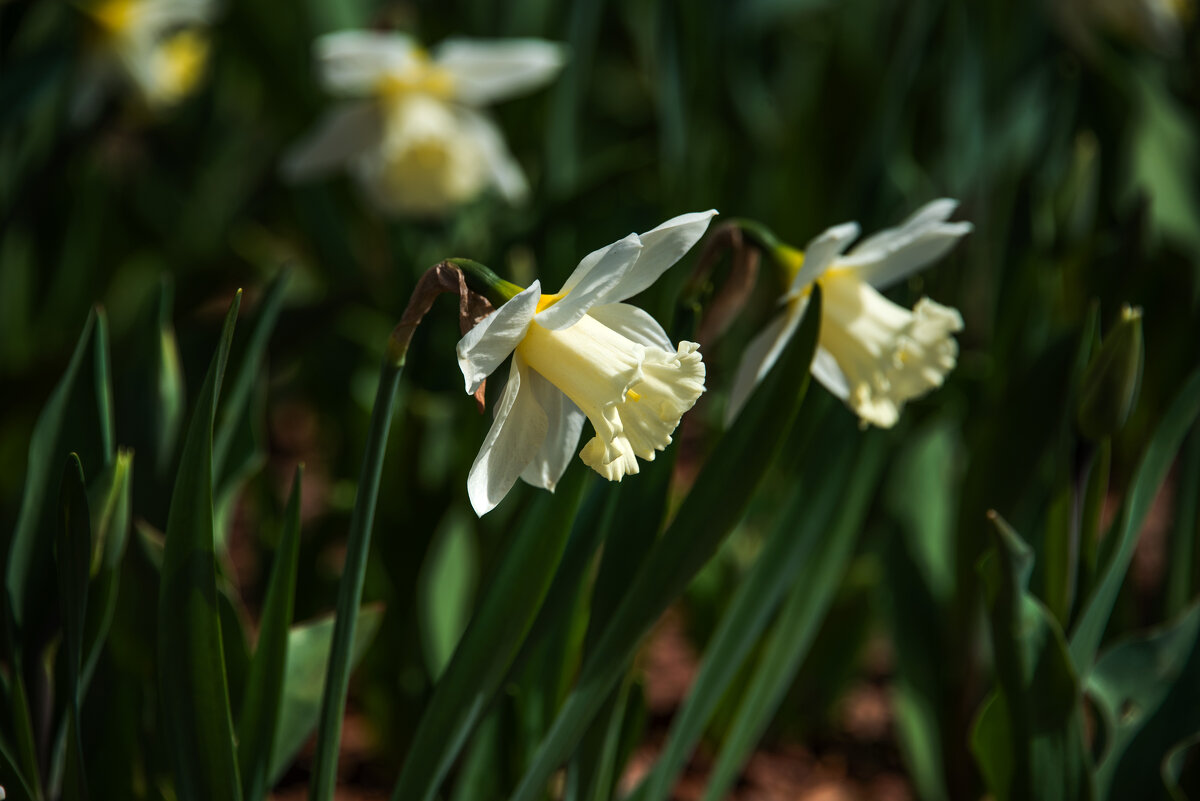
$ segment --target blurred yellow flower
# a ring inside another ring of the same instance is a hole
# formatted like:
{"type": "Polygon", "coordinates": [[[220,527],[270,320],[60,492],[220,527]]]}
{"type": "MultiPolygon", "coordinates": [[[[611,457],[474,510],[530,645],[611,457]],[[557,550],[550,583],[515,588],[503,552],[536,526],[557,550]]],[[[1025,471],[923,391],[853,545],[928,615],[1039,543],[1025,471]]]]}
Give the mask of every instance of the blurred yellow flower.
{"type": "Polygon", "coordinates": [[[429,55],[404,34],[346,30],[320,38],[315,45],[321,80],[329,93],[347,100],[329,112],[312,133],[291,150],[283,162],[283,173],[289,180],[303,181],[342,167],[348,168],[374,204],[385,213],[431,217],[444,215],[491,187],[513,202],[528,194],[524,175],[507,148],[497,126],[478,110],[480,106],[527,92],[549,81],[563,65],[562,51],[557,45],[532,38],[494,41],[447,40],[429,55]]]}
{"type": "Polygon", "coordinates": [[[103,0],[83,8],[96,24],[95,43],[87,57],[73,104],[72,113],[77,122],[85,121],[95,114],[104,98],[116,85],[123,82],[131,86],[145,105],[156,111],[172,106],[194,91],[204,74],[208,62],[209,44],[203,29],[215,16],[216,4],[213,0],[103,0]]]}
{"type": "Polygon", "coordinates": [[[823,313],[812,370],[814,376],[858,415],[863,426],[893,427],[905,403],[941,385],[956,363],[957,343],[951,335],[963,329],[960,312],[923,297],[910,312],[878,292],[941,257],[973,227],[967,222],[946,223],[958,202],[943,198],[927,204],[897,228],[881,231],[843,255],[843,251],[860,233],[856,222],[833,227],[812,241],[804,252],[784,248],[774,255],[786,263],[791,280],[783,301],[786,309],[748,345],[736,375],[727,413],[730,422],[746,403],[753,389],[772,367],[802,319],[814,283],[821,285],[823,313]]]}
{"type": "Polygon", "coordinates": [[[543,296],[539,281],[510,299],[465,335],[456,350],[469,395],[512,353],[509,378],[494,411],[495,419],[468,476],[468,493],[475,511],[482,516],[501,501],[518,478],[552,491],[576,448],[586,418],[596,431],[578,455],[586,464],[611,481],[639,472],[638,458],[651,460],[670,443],[676,426],[704,390],[705,368],[696,343],[684,341],[674,346],[661,326],[648,313],[621,301],[646,289],[700,239],[716,211],[680,215],[641,235],[634,234],[586,256],[558,293],[543,296]]]}

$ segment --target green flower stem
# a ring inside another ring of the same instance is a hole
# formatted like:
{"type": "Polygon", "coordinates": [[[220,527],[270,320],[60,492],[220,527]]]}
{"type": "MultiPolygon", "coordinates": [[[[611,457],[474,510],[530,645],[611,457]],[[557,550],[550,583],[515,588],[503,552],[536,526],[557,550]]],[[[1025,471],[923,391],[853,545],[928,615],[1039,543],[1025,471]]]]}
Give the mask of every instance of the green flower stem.
{"type": "Polygon", "coordinates": [[[387,354],[383,361],[378,389],[373,409],[356,499],[350,522],[346,559],[340,584],[329,666],[324,688],[310,791],[311,801],[332,801],[336,785],[337,759],[351,667],[352,652],[385,450],[392,417],[392,410],[403,365],[404,352],[390,339],[387,354]]]}
{"type": "Polygon", "coordinates": [[[497,306],[519,294],[525,288],[511,282],[502,279],[486,266],[472,260],[460,258],[451,258],[446,261],[460,268],[466,277],[468,285],[474,290],[483,294],[497,306]]]}

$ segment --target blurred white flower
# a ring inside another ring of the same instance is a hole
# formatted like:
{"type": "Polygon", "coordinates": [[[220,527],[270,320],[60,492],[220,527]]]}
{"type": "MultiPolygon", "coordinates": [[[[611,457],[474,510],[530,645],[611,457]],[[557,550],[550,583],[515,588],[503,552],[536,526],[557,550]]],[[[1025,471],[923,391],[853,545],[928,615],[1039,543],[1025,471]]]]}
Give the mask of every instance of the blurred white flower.
{"type": "Polygon", "coordinates": [[[404,34],[346,30],[319,38],[315,48],[321,80],[327,91],[346,100],[331,110],[310,135],[291,150],[282,164],[285,178],[303,182],[344,166],[349,169],[378,208],[388,213],[419,216],[442,216],[492,186],[511,202],[522,199],[528,192],[526,181],[495,123],[477,109],[483,105],[505,99],[544,85],[562,68],[563,50],[553,43],[531,39],[488,41],[448,39],[428,54],[404,34]]]}
{"type": "Polygon", "coordinates": [[[940,385],[956,364],[957,344],[951,335],[963,328],[960,312],[923,297],[910,312],[878,292],[941,257],[973,227],[967,222],[946,223],[958,202],[943,198],[927,204],[898,227],[878,232],[844,255],[843,251],[860,233],[856,222],[833,227],[809,243],[805,253],[788,249],[781,255],[789,261],[793,279],[784,298],[785,310],[747,346],[736,376],[726,417],[731,422],[745,404],[757,383],[767,374],[799,325],[815,282],[821,286],[823,314],[811,373],[833,394],[846,402],[865,426],[893,427],[905,403],[940,385]]]}
{"type": "Polygon", "coordinates": [[[537,281],[498,308],[463,337],[456,348],[468,395],[512,353],[508,382],[494,410],[494,421],[468,476],[468,493],[475,511],[482,516],[502,500],[518,478],[552,491],[576,448],[586,417],[596,432],[579,453],[582,460],[610,481],[639,472],[638,457],[650,461],[671,442],[671,434],[704,390],[705,367],[696,343],[684,341],[674,346],[661,326],[644,310],[619,302],[646,289],[700,239],[716,211],[680,215],[641,235],[634,234],[584,257],[558,294],[543,295],[537,281]]]}
{"type": "Polygon", "coordinates": [[[176,104],[196,88],[207,67],[209,43],[203,28],[214,19],[217,7],[215,0],[103,0],[82,7],[98,28],[93,44],[84,63],[80,82],[73,100],[72,115],[78,123],[85,121],[95,114],[106,94],[123,82],[131,86],[145,105],[156,111],[176,104]]]}

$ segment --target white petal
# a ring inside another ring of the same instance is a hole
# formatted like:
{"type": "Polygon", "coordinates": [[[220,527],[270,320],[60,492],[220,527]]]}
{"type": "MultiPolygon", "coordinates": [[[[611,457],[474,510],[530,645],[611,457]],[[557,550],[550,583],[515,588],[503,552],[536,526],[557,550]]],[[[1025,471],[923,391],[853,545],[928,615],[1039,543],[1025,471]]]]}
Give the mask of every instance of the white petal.
{"type": "Polygon", "coordinates": [[[798,292],[819,278],[843,252],[850,242],[858,236],[860,231],[858,224],[854,222],[848,222],[828,229],[809,243],[805,250],[803,263],[793,280],[790,289],[792,293],[798,292]]]}
{"type": "Polygon", "coordinates": [[[588,311],[588,315],[633,341],[667,351],[674,351],[675,347],[665,331],[652,315],[637,307],[622,302],[594,306],[588,311]]]}
{"type": "Polygon", "coordinates": [[[467,104],[480,105],[512,97],[532,90],[550,81],[560,70],[565,60],[563,49],[554,43],[536,39],[516,39],[492,41],[461,39],[443,41],[434,51],[434,59],[438,67],[448,70],[454,80],[454,93],[456,98],[467,104]]]}
{"type": "Polygon", "coordinates": [[[940,199],[927,204],[896,228],[886,229],[870,237],[851,250],[840,264],[856,269],[861,279],[880,289],[884,289],[941,257],[963,236],[973,229],[969,222],[947,223],[943,221],[957,208],[957,201],[950,199],[940,199]]]}
{"type": "Polygon", "coordinates": [[[705,233],[711,220],[719,212],[715,210],[678,215],[650,231],[640,235],[643,249],[635,265],[624,278],[611,296],[611,300],[616,301],[627,299],[647,289],[670,267],[694,246],[705,233]]]}
{"type": "Polygon", "coordinates": [[[188,25],[201,25],[213,21],[217,10],[217,4],[211,0],[160,0],[160,2],[141,4],[135,12],[140,16],[137,22],[148,30],[153,29],[160,33],[164,32],[168,29],[188,25]]]}
{"type": "Polygon", "coordinates": [[[507,384],[495,411],[495,419],[475,460],[468,476],[468,494],[472,505],[478,516],[486,514],[504,498],[524,469],[540,450],[546,437],[548,425],[547,416],[529,389],[522,389],[522,375],[529,375],[519,356],[514,355],[507,384]]]}
{"type": "Polygon", "coordinates": [[[774,365],[793,334],[803,314],[804,303],[796,303],[788,307],[784,314],[778,316],[749,343],[744,352],[733,383],[726,412],[726,426],[731,425],[747,402],[756,386],[774,365]]]}
{"type": "Polygon", "coordinates": [[[524,337],[532,320],[541,294],[540,283],[535,280],[532,285],[505,303],[481,321],[461,338],[456,348],[458,362],[464,377],[467,394],[473,394],[486,377],[491,374],[516,347],[524,337]]]}
{"type": "Polygon", "coordinates": [[[466,109],[462,109],[460,115],[465,127],[477,141],[486,161],[490,182],[509,203],[518,203],[523,201],[529,196],[529,186],[522,169],[508,148],[501,132],[494,122],[482,114],[466,109]]]}
{"type": "Polygon", "coordinates": [[[538,314],[536,319],[539,325],[551,330],[560,330],[574,324],[593,306],[610,302],[615,289],[634,266],[642,249],[642,243],[637,234],[631,234],[608,248],[603,256],[562,299],[538,314]]]}
{"type": "Polygon", "coordinates": [[[896,227],[882,230],[866,238],[855,246],[847,256],[853,256],[858,253],[877,248],[887,248],[889,242],[897,236],[902,236],[911,231],[918,230],[943,222],[951,216],[958,206],[958,200],[949,198],[940,198],[925,204],[896,227]]]}
{"type": "Polygon", "coordinates": [[[566,468],[574,456],[586,417],[582,411],[559,390],[534,370],[526,369],[522,376],[526,387],[533,392],[534,397],[546,415],[548,423],[547,433],[539,451],[521,473],[521,479],[532,485],[553,491],[566,468]]]}
{"type": "Polygon", "coordinates": [[[851,395],[847,379],[831,353],[823,347],[818,346],[816,350],[811,368],[812,375],[832,394],[839,399],[845,401],[851,395]]]}
{"type": "Polygon", "coordinates": [[[591,252],[582,259],[563,285],[557,294],[566,294],[572,291],[618,243],[614,242],[591,252]]]}
{"type": "Polygon", "coordinates": [[[315,51],[320,77],[327,91],[337,95],[360,96],[371,94],[388,74],[405,71],[413,64],[417,49],[412,39],[404,34],[359,30],[352,30],[323,35],[315,41],[315,51]]]}
{"type": "Polygon", "coordinates": [[[318,123],[313,131],[288,151],[281,165],[281,173],[287,182],[306,181],[340,167],[350,158],[377,145],[382,133],[378,110],[374,104],[364,101],[342,104],[329,111],[318,123]]]}
{"type": "MultiPolygon", "coordinates": [[[[635,268],[640,274],[643,269],[653,268],[670,255],[672,246],[677,248],[684,245],[672,261],[661,268],[654,278],[644,284],[648,286],[703,235],[708,223],[718,212],[711,210],[706,212],[686,214],[671,219],[649,232],[640,235],[644,248],[650,249],[654,259],[647,259],[646,265],[639,264],[635,268]]],[[[559,293],[568,293],[583,280],[616,243],[589,253],[584,257],[562,287],[559,293]]],[[[612,300],[622,300],[636,293],[627,293],[612,300]]],[[[647,258],[645,250],[639,260],[647,258]]]]}

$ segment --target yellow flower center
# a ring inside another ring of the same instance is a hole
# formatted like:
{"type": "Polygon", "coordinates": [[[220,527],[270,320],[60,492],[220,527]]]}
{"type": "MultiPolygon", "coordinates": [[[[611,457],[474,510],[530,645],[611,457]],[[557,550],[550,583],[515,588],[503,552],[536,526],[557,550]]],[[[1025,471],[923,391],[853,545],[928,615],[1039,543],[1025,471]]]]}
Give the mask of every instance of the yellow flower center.
{"type": "Polygon", "coordinates": [[[208,58],[209,44],[207,37],[193,30],[183,30],[172,35],[161,44],[164,71],[163,84],[163,94],[170,98],[178,98],[189,93],[195,86],[203,73],[208,58]]]}
{"type": "Polygon", "coordinates": [[[789,287],[802,267],[804,262],[805,256],[804,252],[787,246],[781,246],[775,251],[776,255],[783,263],[786,279],[786,283],[789,287]]]}
{"type": "Polygon", "coordinates": [[[535,313],[539,313],[553,305],[566,296],[566,293],[559,293],[555,294],[542,294],[537,304],[535,313]]]}
{"type": "Polygon", "coordinates": [[[87,13],[109,34],[115,36],[119,35],[128,29],[133,22],[137,0],[103,0],[98,3],[87,8],[87,13]]]}
{"type": "Polygon", "coordinates": [[[413,57],[414,64],[402,73],[395,73],[387,75],[381,79],[377,87],[378,93],[387,101],[396,101],[409,94],[420,93],[443,99],[450,99],[454,92],[454,80],[449,71],[435,65],[424,51],[416,50],[413,57]]]}

